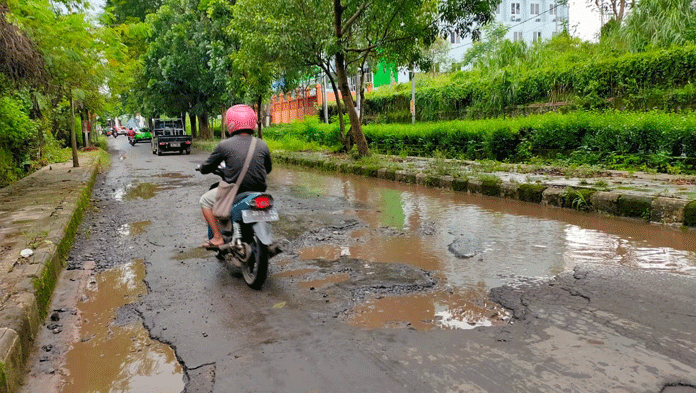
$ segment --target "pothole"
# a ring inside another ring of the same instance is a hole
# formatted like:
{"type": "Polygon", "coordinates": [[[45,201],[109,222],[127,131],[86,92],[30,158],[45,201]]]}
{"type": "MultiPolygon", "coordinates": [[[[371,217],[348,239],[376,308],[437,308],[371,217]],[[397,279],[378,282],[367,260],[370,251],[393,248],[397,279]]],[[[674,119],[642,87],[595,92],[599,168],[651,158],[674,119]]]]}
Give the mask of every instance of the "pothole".
{"type": "Polygon", "coordinates": [[[487,299],[487,290],[485,284],[481,283],[473,288],[463,291],[452,290],[394,296],[376,296],[367,299],[351,311],[346,320],[349,325],[364,329],[399,328],[410,328],[420,331],[429,331],[436,328],[445,329],[472,329],[478,327],[504,325],[509,318],[509,314],[500,305],[487,299]]]}
{"type": "Polygon", "coordinates": [[[176,358],[174,351],[167,345],[151,340],[147,331],[138,319],[127,323],[115,323],[119,309],[134,302],[148,291],[144,283],[145,271],[144,261],[140,259],[117,268],[99,273],[90,279],[81,302],[77,306],[81,321],[78,334],[79,339],[66,354],[65,370],[66,378],[61,392],[88,392],[97,391],[146,393],[155,391],[165,393],[179,393],[184,389],[183,370],[176,358]]]}

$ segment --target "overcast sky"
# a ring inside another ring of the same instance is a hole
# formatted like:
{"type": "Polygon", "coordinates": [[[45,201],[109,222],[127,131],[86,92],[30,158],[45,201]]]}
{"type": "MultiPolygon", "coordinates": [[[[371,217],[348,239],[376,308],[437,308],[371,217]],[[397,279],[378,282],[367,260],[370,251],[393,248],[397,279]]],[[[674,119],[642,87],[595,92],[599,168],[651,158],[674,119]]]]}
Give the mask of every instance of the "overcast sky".
{"type": "Polygon", "coordinates": [[[592,9],[588,7],[589,3],[588,0],[569,0],[569,30],[572,35],[588,41],[596,41],[601,26],[600,15],[593,7],[592,9]]]}

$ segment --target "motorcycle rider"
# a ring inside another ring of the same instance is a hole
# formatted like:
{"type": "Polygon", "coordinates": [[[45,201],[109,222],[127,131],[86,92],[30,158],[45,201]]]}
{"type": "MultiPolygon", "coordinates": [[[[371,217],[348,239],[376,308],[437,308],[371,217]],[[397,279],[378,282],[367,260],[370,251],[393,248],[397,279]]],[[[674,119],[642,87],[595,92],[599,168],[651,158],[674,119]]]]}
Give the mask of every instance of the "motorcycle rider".
{"type": "MultiPolygon", "coordinates": [[[[200,167],[201,174],[211,173],[224,160],[226,165],[223,180],[228,183],[235,183],[238,179],[251,143],[254,130],[257,125],[257,116],[254,110],[246,105],[234,105],[227,110],[225,120],[229,137],[218,144],[207,160],[200,167]]],[[[270,151],[266,143],[258,139],[249,168],[238,190],[238,194],[249,191],[265,192],[267,187],[266,182],[267,174],[271,172],[272,166],[270,151]]],[[[224,242],[217,220],[213,213],[213,205],[216,198],[217,188],[213,188],[201,196],[200,202],[203,215],[212,232],[212,238],[201,246],[210,249],[214,249],[225,243],[224,242]]]]}

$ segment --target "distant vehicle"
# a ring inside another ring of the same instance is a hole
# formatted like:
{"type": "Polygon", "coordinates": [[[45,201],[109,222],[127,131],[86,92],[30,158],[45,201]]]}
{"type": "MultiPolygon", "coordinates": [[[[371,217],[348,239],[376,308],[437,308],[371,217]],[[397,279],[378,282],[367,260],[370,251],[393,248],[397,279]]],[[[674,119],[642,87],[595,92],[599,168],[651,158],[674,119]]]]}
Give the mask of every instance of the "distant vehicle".
{"type": "Polygon", "coordinates": [[[153,119],[153,127],[151,139],[151,146],[153,154],[161,155],[165,152],[170,151],[177,151],[181,154],[190,154],[192,141],[192,136],[185,133],[182,119],[165,120],[159,119],[153,119]]]}
{"type": "Polygon", "coordinates": [[[138,130],[134,130],[135,132],[133,136],[131,138],[129,135],[129,143],[134,147],[136,143],[143,142],[147,142],[151,141],[152,137],[152,135],[149,129],[150,128],[142,128],[138,130]]]}

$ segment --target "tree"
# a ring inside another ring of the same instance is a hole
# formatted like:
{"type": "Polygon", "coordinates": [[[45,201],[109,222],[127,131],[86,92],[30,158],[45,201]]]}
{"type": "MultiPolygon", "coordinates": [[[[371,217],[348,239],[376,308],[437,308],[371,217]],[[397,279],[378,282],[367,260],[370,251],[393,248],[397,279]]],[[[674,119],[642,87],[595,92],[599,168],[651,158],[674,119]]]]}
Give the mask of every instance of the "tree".
{"type": "Polygon", "coordinates": [[[112,23],[116,25],[123,24],[130,24],[136,22],[144,22],[147,15],[155,13],[164,2],[161,0],[106,0],[105,9],[114,16],[112,23]]]}
{"type": "Polygon", "coordinates": [[[224,34],[220,34],[219,20],[227,20],[223,17],[211,18],[214,12],[222,12],[221,9],[209,10],[210,1],[202,1],[170,0],[148,19],[150,31],[147,51],[143,57],[143,67],[141,79],[145,82],[140,86],[140,92],[154,112],[178,116],[187,113],[197,115],[201,138],[210,138],[212,133],[208,125],[208,114],[216,113],[229,102],[228,83],[231,76],[231,60],[226,59],[232,49],[224,34]]]}
{"type": "Polygon", "coordinates": [[[38,51],[33,41],[22,31],[16,26],[8,22],[6,17],[9,11],[7,4],[0,4],[0,56],[3,60],[0,64],[0,72],[8,78],[16,83],[27,82],[37,85],[45,84],[45,78],[44,59],[38,51]]]}
{"type": "Polygon", "coordinates": [[[492,15],[498,0],[446,0],[439,2],[423,0],[405,0],[398,2],[387,0],[299,0],[291,2],[281,2],[265,0],[240,0],[237,4],[238,9],[239,27],[243,32],[243,46],[249,41],[265,45],[268,53],[276,53],[275,58],[285,66],[302,67],[318,66],[330,76],[335,72],[336,84],[350,121],[351,136],[361,156],[369,155],[369,150],[348,82],[349,73],[359,71],[369,58],[374,57],[401,65],[429,68],[429,60],[423,56],[422,49],[435,42],[436,38],[446,32],[455,32],[461,36],[478,34],[478,28],[492,20],[492,15]]]}
{"type": "Polygon", "coordinates": [[[631,51],[642,51],[652,47],[668,47],[672,45],[682,45],[696,42],[696,9],[691,0],[640,0],[635,6],[622,25],[619,34],[627,43],[631,51]]]}
{"type": "Polygon", "coordinates": [[[635,0],[592,0],[593,5],[600,13],[602,17],[602,23],[604,24],[613,19],[619,24],[621,24],[625,16],[627,11],[635,6],[636,2],[635,0]],[[607,22],[604,22],[604,16],[608,14],[607,22]]]}
{"type": "MultiPolygon", "coordinates": [[[[62,116],[69,117],[68,112],[59,109],[67,106],[68,101],[78,100],[77,105],[89,111],[99,109],[104,103],[103,95],[101,91],[109,63],[105,62],[104,53],[108,52],[111,42],[104,36],[101,28],[91,23],[84,11],[87,2],[82,0],[72,1],[68,0],[53,2],[46,0],[14,0],[7,3],[10,12],[7,19],[22,30],[36,45],[36,49],[44,60],[47,83],[41,90],[31,91],[32,99],[36,108],[37,96],[42,95],[48,103],[47,107],[55,132],[62,116]]],[[[76,152],[74,152],[74,165],[78,165],[76,152]]],[[[41,111],[33,110],[37,115],[42,116],[41,111]]],[[[43,130],[38,133],[40,139],[43,130]]]]}

